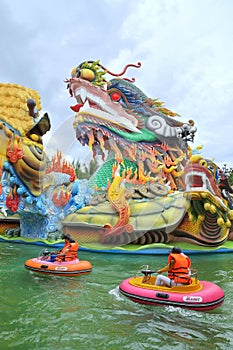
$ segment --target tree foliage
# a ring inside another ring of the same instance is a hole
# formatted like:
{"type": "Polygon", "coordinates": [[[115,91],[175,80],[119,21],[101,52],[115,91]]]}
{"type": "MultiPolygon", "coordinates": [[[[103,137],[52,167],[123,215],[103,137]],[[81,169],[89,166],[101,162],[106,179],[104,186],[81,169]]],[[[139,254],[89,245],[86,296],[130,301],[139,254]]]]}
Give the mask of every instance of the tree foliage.
{"type": "Polygon", "coordinates": [[[233,173],[232,171],[229,177],[229,181],[232,187],[233,183],[233,173]]]}
{"type": "Polygon", "coordinates": [[[233,169],[232,167],[228,167],[228,165],[227,164],[223,164],[223,168],[222,169],[227,176],[228,176],[229,182],[232,187],[233,184],[233,169]]]}
{"type": "Polygon", "coordinates": [[[90,179],[93,174],[95,173],[99,166],[97,160],[91,160],[89,164],[88,165],[84,164],[82,165],[79,160],[71,162],[73,167],[74,167],[76,174],[77,178],[80,179],[90,179]]]}

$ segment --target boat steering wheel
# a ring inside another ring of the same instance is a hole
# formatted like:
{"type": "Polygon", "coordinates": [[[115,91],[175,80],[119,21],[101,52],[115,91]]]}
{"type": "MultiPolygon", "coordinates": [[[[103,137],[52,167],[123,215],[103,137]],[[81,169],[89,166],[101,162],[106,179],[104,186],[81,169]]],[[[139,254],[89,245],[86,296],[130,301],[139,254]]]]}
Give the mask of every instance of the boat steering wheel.
{"type": "Polygon", "coordinates": [[[147,267],[146,269],[141,270],[141,273],[145,274],[144,275],[143,280],[142,278],[142,283],[146,283],[149,279],[150,281],[151,275],[152,274],[156,272],[157,271],[153,270],[152,270],[147,267]]]}
{"type": "Polygon", "coordinates": [[[141,270],[142,273],[147,277],[148,276],[152,276],[150,275],[154,273],[157,271],[149,269],[144,269],[146,270],[141,270]]]}

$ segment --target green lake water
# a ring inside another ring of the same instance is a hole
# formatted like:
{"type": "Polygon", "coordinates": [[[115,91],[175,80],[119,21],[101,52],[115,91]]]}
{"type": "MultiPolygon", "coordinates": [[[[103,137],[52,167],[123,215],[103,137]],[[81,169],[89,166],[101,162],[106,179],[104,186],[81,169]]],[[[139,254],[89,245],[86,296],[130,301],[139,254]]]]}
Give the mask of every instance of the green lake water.
{"type": "Polygon", "coordinates": [[[206,312],[200,312],[171,307],[156,307],[137,304],[119,294],[118,287],[121,281],[135,274],[138,269],[143,265],[149,264],[151,268],[158,269],[166,264],[167,256],[138,255],[79,252],[79,259],[91,261],[94,270],[89,274],[76,277],[61,277],[38,275],[23,268],[25,260],[37,256],[41,248],[37,246],[20,244],[0,243],[0,264],[1,268],[0,287],[1,304],[0,315],[0,349],[31,350],[109,350],[131,349],[135,350],[150,349],[196,349],[233,349],[233,299],[232,295],[233,285],[233,253],[226,253],[191,255],[192,267],[198,269],[199,279],[212,281],[222,287],[225,292],[225,301],[222,306],[214,310],[206,312]]]}

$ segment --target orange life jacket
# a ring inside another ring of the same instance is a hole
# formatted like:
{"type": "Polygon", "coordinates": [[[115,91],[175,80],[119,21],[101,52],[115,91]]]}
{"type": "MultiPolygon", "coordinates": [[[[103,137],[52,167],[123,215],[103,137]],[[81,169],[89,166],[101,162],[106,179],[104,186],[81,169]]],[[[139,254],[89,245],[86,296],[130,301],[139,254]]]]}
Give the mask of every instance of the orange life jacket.
{"type": "Polygon", "coordinates": [[[62,247],[61,253],[64,253],[67,249],[67,248],[69,249],[68,252],[65,253],[65,256],[59,256],[59,254],[56,258],[56,260],[60,262],[65,261],[70,261],[78,258],[77,253],[79,246],[77,242],[73,242],[75,243],[66,243],[63,248],[62,247]]]}
{"type": "Polygon", "coordinates": [[[168,256],[168,262],[169,264],[173,258],[175,262],[174,265],[172,269],[168,271],[168,277],[174,281],[175,283],[190,284],[191,282],[191,278],[190,280],[189,274],[191,263],[190,259],[184,254],[182,253],[178,254],[172,253],[168,256]]]}
{"type": "Polygon", "coordinates": [[[70,243],[65,243],[65,244],[61,251],[60,252],[60,253],[64,253],[67,248],[70,247],[70,243]]]}
{"type": "MultiPolygon", "coordinates": [[[[73,260],[78,258],[77,253],[79,246],[77,242],[73,242],[75,243],[70,243],[69,246],[69,250],[65,255],[65,261],[68,261],[73,260]]],[[[66,248],[67,250],[67,247],[66,248]]]]}

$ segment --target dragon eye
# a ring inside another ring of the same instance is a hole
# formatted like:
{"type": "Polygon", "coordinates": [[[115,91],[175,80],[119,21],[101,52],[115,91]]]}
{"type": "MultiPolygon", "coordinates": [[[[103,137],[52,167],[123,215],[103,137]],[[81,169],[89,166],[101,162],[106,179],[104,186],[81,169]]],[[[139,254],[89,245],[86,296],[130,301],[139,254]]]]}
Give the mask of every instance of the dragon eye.
{"type": "Polygon", "coordinates": [[[199,163],[201,165],[204,167],[207,167],[207,163],[205,159],[201,159],[199,163]]]}
{"type": "Polygon", "coordinates": [[[114,101],[119,101],[121,97],[121,95],[117,92],[113,92],[111,95],[111,99],[114,101]]]}

